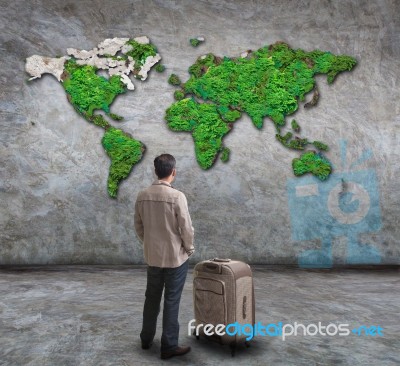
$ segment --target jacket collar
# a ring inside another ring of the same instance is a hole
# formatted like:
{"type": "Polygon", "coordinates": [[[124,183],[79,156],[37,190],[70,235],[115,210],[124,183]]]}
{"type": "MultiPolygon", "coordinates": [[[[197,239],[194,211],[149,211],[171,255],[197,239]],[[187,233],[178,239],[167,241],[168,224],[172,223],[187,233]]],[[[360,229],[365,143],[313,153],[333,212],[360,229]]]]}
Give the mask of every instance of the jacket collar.
{"type": "Polygon", "coordinates": [[[165,181],[161,180],[156,180],[151,184],[154,185],[164,185],[170,187],[171,187],[173,186],[169,183],[165,181]]]}

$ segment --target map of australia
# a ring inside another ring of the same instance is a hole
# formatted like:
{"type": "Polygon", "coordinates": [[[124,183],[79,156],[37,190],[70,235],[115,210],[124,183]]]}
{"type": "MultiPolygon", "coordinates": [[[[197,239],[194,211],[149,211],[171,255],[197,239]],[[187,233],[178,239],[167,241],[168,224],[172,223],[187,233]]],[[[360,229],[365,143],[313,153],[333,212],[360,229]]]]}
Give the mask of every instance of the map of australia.
{"type": "Polygon", "coordinates": [[[131,80],[130,75],[140,80],[145,80],[150,69],[161,60],[156,48],[146,36],[134,38],[120,38],[106,39],[95,48],[89,51],[70,48],[66,49],[68,56],[53,58],[36,55],[27,58],[25,68],[27,73],[31,75],[31,80],[39,78],[46,73],[52,74],[63,86],[67,94],[68,100],[82,117],[89,122],[104,129],[104,135],[102,139],[102,145],[111,160],[108,179],[108,192],[111,197],[117,197],[119,183],[129,175],[134,165],[141,160],[146,146],[121,129],[113,127],[107,119],[101,114],[94,114],[96,110],[103,111],[108,118],[118,121],[124,117],[110,112],[110,106],[118,95],[134,89],[134,85],[131,80]],[[108,78],[98,75],[98,70],[103,70],[108,73],[108,78]]]}
{"type": "Polygon", "coordinates": [[[296,120],[291,120],[291,131],[281,132],[285,125],[285,117],[292,114],[297,110],[300,101],[304,101],[307,93],[313,91],[312,99],[303,106],[307,108],[316,105],[319,95],[314,78],[315,74],[326,74],[328,83],[331,84],[340,72],[351,70],[356,64],[356,60],[350,56],[342,55],[336,56],[331,53],[318,50],[307,52],[300,49],[293,50],[286,43],[278,42],[272,45],[263,47],[254,52],[250,50],[243,53],[237,58],[215,56],[211,53],[200,57],[189,69],[190,78],[183,84],[175,73],[168,78],[171,85],[181,86],[174,94],[176,101],[167,109],[165,117],[169,128],[174,131],[191,132],[194,142],[197,161],[201,168],[208,169],[213,166],[218,156],[225,162],[229,160],[230,149],[223,144],[223,139],[232,129],[235,122],[246,112],[256,127],[262,129],[264,116],[270,118],[276,127],[276,139],[287,148],[304,151],[300,157],[293,160],[292,165],[295,176],[311,173],[323,181],[328,178],[332,170],[331,163],[320,153],[329,147],[321,141],[311,141],[307,138],[298,136],[300,127],[296,120]],[[312,150],[305,150],[311,145],[312,150]]]}

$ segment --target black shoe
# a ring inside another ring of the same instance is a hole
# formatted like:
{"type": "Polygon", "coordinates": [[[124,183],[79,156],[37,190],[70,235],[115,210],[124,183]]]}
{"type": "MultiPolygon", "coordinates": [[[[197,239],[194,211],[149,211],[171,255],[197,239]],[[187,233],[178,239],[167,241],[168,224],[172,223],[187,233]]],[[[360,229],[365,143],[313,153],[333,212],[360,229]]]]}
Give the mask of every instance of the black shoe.
{"type": "Polygon", "coordinates": [[[161,355],[161,359],[167,359],[172,357],[177,356],[183,355],[187,353],[191,350],[190,346],[181,346],[183,347],[178,346],[174,351],[166,352],[162,352],[161,355]]]}
{"type": "Polygon", "coordinates": [[[148,350],[146,349],[148,349],[152,346],[153,342],[147,343],[142,342],[142,349],[148,350]]]}

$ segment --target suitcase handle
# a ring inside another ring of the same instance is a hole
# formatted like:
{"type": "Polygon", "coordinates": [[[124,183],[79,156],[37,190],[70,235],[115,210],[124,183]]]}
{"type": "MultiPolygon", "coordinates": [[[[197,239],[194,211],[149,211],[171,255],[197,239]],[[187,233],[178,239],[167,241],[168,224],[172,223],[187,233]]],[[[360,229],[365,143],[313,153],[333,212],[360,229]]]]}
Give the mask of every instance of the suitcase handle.
{"type": "Polygon", "coordinates": [[[219,273],[220,273],[220,266],[217,264],[213,264],[215,263],[207,262],[209,263],[205,263],[203,268],[206,272],[219,273]]]}
{"type": "Polygon", "coordinates": [[[212,260],[212,261],[217,262],[229,262],[232,260],[228,258],[222,259],[224,258],[215,258],[213,259],[212,260]]]}

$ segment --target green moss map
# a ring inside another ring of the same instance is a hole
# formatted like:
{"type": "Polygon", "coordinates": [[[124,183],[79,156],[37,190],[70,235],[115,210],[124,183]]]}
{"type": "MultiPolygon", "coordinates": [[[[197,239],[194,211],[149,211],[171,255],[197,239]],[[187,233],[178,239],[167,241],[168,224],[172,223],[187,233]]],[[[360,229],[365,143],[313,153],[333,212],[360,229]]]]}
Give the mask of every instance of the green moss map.
{"type": "MultiPolygon", "coordinates": [[[[328,145],[320,141],[313,141],[299,135],[301,128],[295,119],[290,122],[291,131],[283,132],[286,116],[293,114],[309,92],[313,91],[312,99],[303,106],[307,108],[317,105],[319,94],[314,78],[315,74],[325,74],[330,85],[339,73],[351,70],[356,64],[356,59],[345,55],[336,55],[318,50],[307,52],[300,49],[294,50],[281,41],[253,52],[247,51],[237,58],[219,57],[210,53],[199,58],[189,69],[190,77],[184,84],[176,74],[170,74],[168,82],[177,88],[174,93],[175,102],[167,109],[165,118],[170,129],[179,132],[188,132],[192,134],[196,158],[202,170],[213,167],[218,155],[223,162],[229,161],[231,149],[224,146],[223,139],[233,128],[236,121],[245,113],[249,115],[256,128],[262,128],[265,116],[274,122],[276,130],[276,139],[287,148],[304,152],[291,162],[295,176],[311,173],[323,181],[328,178],[332,170],[331,164],[320,152],[328,150],[328,145]],[[312,146],[313,150],[305,150],[312,146]]],[[[147,37],[127,38],[106,39],[90,51],[67,48],[67,56],[52,58],[35,55],[27,58],[25,69],[31,76],[31,80],[39,78],[46,73],[52,74],[61,82],[69,101],[77,112],[87,121],[103,129],[102,145],[111,161],[108,179],[108,192],[111,197],[117,197],[119,183],[128,177],[133,168],[142,158],[146,146],[126,132],[112,126],[111,121],[121,121],[123,117],[110,111],[110,107],[117,96],[135,88],[129,75],[140,80],[145,80],[150,69],[161,60],[156,48],[147,37]],[[97,74],[100,69],[108,72],[109,78],[97,74]]],[[[194,47],[204,40],[203,36],[189,40],[194,47]]],[[[158,72],[163,72],[165,67],[159,63],[155,68],[158,72]]]]}
{"type": "MultiPolygon", "coordinates": [[[[124,38],[107,39],[90,51],[71,49],[66,50],[70,56],[51,58],[34,55],[27,59],[26,70],[32,77],[31,79],[39,78],[45,73],[49,73],[55,76],[62,84],[67,94],[68,100],[79,114],[89,122],[104,129],[104,135],[102,139],[102,145],[111,161],[108,179],[108,192],[111,197],[117,197],[119,183],[128,177],[133,168],[142,158],[145,148],[143,144],[121,129],[114,128],[107,119],[95,111],[103,111],[106,116],[115,121],[121,121],[123,117],[110,112],[110,106],[118,95],[135,88],[128,75],[132,74],[136,79],[145,80],[147,76],[147,72],[161,59],[155,46],[149,42],[148,37],[139,37],[134,39],[124,38]],[[107,70],[109,78],[97,75],[98,70],[107,70]]],[[[162,72],[165,68],[159,64],[158,71],[162,72]]]]}
{"type": "Polygon", "coordinates": [[[268,117],[274,123],[276,130],[276,139],[287,148],[298,150],[304,150],[311,145],[317,150],[305,151],[300,157],[293,160],[292,165],[295,176],[310,173],[323,180],[328,178],[332,170],[331,163],[320,153],[329,149],[324,142],[310,140],[294,135],[300,132],[300,127],[294,119],[291,123],[291,130],[283,135],[281,131],[285,124],[285,117],[294,113],[298,108],[299,102],[304,101],[307,93],[314,91],[312,99],[303,106],[307,108],[316,105],[319,95],[314,78],[315,74],[326,74],[328,83],[331,84],[339,73],[351,70],[356,64],[356,60],[350,56],[342,55],[337,56],[331,53],[318,50],[307,52],[300,49],[291,49],[286,43],[278,42],[272,45],[263,47],[254,52],[248,51],[237,58],[219,57],[210,53],[199,58],[189,69],[190,78],[183,84],[175,74],[171,75],[169,82],[181,88],[174,93],[176,101],[166,111],[166,120],[169,128],[174,131],[191,132],[194,141],[196,158],[201,168],[208,169],[213,166],[218,156],[225,162],[229,160],[230,150],[223,145],[223,139],[232,129],[235,123],[245,111],[249,116],[256,128],[262,129],[264,117],[268,117]]]}

